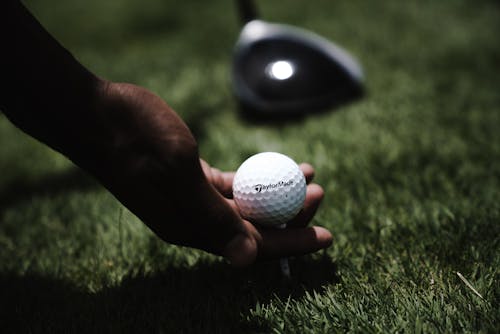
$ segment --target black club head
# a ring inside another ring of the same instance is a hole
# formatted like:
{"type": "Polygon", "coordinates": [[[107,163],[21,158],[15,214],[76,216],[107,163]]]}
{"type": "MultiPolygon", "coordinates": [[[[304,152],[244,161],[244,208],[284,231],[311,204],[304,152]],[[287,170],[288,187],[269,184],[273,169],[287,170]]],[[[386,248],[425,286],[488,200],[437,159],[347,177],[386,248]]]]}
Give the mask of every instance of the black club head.
{"type": "Polygon", "coordinates": [[[331,42],[313,33],[297,28],[285,25],[268,23],[260,20],[251,20],[243,27],[234,51],[232,74],[234,91],[244,110],[255,114],[277,116],[284,116],[292,114],[301,114],[312,111],[320,110],[348,102],[363,95],[363,76],[361,67],[347,52],[331,42]]]}

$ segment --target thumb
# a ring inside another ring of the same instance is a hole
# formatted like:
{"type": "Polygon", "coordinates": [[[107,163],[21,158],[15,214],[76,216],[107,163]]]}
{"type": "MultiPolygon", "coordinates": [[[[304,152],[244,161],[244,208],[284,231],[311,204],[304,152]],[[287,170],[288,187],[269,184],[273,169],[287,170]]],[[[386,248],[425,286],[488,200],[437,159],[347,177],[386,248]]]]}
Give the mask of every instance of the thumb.
{"type": "Polygon", "coordinates": [[[250,223],[243,220],[230,203],[230,201],[225,198],[217,191],[213,185],[207,182],[203,182],[203,186],[198,191],[197,199],[202,205],[198,208],[199,212],[204,218],[205,222],[198,233],[200,239],[205,239],[201,248],[212,253],[220,255],[227,259],[233,265],[239,267],[244,267],[256,261],[258,249],[258,244],[255,238],[256,231],[254,226],[250,223]]]}

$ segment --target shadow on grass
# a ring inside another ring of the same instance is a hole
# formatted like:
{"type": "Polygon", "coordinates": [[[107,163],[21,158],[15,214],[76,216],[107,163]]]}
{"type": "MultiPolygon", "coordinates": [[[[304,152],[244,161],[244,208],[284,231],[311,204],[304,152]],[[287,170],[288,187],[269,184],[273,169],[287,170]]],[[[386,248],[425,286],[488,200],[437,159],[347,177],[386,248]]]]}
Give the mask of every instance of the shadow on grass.
{"type": "Polygon", "coordinates": [[[38,196],[55,195],[73,190],[90,190],[98,187],[98,183],[87,174],[78,168],[73,168],[66,171],[46,175],[41,179],[34,181],[27,181],[23,179],[17,179],[12,181],[0,188],[0,216],[7,207],[15,206],[18,203],[38,196]]]}
{"type": "Polygon", "coordinates": [[[251,322],[244,317],[258,302],[262,305],[277,297],[285,301],[289,298],[299,298],[307,291],[321,289],[323,284],[337,282],[335,264],[327,257],[317,260],[307,257],[294,260],[291,264],[295,274],[294,280],[284,283],[275,263],[264,263],[245,269],[234,269],[223,263],[216,264],[200,263],[190,268],[169,268],[161,272],[150,275],[137,273],[124,278],[119,286],[103,289],[95,293],[84,291],[64,280],[45,277],[35,274],[21,276],[0,274],[0,322],[3,333],[34,333],[111,332],[224,333],[266,331],[265,325],[251,322]]]}

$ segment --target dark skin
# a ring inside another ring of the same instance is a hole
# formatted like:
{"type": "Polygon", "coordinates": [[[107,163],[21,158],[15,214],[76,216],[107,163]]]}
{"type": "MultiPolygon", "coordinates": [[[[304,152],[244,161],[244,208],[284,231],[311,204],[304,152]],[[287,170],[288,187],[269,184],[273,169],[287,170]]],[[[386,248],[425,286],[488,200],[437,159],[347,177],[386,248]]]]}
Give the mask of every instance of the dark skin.
{"type": "Polygon", "coordinates": [[[257,227],[241,217],[232,198],[232,172],[222,172],[200,159],[196,142],[188,127],[162,99],[145,89],[131,84],[111,82],[97,77],[75,60],[71,54],[49,35],[18,0],[2,0],[0,7],[0,38],[7,52],[0,52],[0,70],[4,75],[0,79],[0,109],[17,126],[27,133],[65,155],[75,163],[95,177],[120,201],[166,242],[201,249],[224,257],[236,266],[246,266],[258,260],[305,254],[328,247],[332,241],[331,233],[324,228],[308,226],[320,204],[324,193],[319,185],[310,183],[314,175],[314,168],[308,164],[300,164],[308,183],[304,208],[288,225],[289,229],[281,230],[257,227]]]}

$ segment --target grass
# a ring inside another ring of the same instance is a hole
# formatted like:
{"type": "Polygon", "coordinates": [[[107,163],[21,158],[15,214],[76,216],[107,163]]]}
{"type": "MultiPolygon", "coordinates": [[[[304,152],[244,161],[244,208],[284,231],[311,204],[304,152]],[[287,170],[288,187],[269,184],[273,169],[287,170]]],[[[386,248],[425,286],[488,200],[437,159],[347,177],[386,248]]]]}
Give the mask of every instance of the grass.
{"type": "Polygon", "coordinates": [[[281,151],[299,161],[309,161],[317,168],[317,180],[326,190],[326,198],[313,223],[330,228],[335,234],[335,244],[325,252],[291,260],[294,281],[282,283],[276,263],[261,263],[246,269],[233,269],[219,258],[194,250],[163,244],[104,189],[61,156],[24,135],[0,115],[0,327],[3,332],[23,333],[132,332],[180,333],[185,332],[223,333],[244,332],[287,333],[359,332],[500,332],[500,271],[500,92],[500,49],[495,32],[500,29],[500,8],[496,1],[311,1],[259,1],[265,19],[303,26],[337,42],[359,57],[365,68],[369,95],[363,100],[333,111],[282,124],[254,124],[240,118],[230,90],[229,74],[230,54],[239,29],[232,1],[136,1],[130,0],[96,1],[31,0],[26,3],[46,27],[86,65],[100,75],[113,80],[133,82],[153,90],[169,102],[188,123],[198,139],[202,156],[220,169],[234,169],[250,154],[266,150],[281,151]]]}

